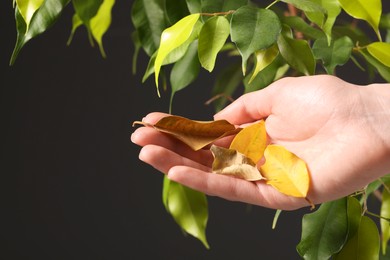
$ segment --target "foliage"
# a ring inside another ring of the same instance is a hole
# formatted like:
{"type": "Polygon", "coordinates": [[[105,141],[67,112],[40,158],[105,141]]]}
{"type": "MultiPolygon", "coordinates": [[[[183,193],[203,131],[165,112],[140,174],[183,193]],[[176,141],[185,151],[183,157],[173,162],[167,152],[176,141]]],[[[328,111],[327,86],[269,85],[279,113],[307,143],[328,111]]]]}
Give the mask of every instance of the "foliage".
{"type": "MultiPolygon", "coordinates": [[[[135,48],[133,71],[137,65],[138,52],[142,50],[150,57],[149,65],[145,70],[143,82],[154,74],[158,95],[160,95],[159,82],[169,79],[172,105],[175,93],[190,85],[198,76],[200,68],[213,72],[221,55],[241,57],[241,62],[227,64],[216,78],[216,82],[212,93],[215,110],[221,109],[240,86],[244,85],[244,93],[266,87],[280,77],[319,74],[335,74],[338,67],[351,61],[368,74],[372,72],[382,77],[384,81],[390,82],[390,15],[382,12],[382,2],[378,0],[277,0],[273,1],[225,0],[134,0],[130,16],[135,29],[132,35],[135,48]],[[168,70],[160,70],[164,65],[168,70]],[[164,76],[169,71],[170,77],[164,76]]],[[[385,256],[389,237],[389,207],[388,181],[378,180],[361,192],[339,200],[322,204],[318,210],[303,217],[302,238],[296,249],[303,259],[332,258],[378,259],[380,245],[385,256]],[[367,196],[380,195],[384,196],[380,216],[367,210],[367,196]],[[371,217],[380,217],[381,237],[371,217]]],[[[9,64],[15,63],[18,55],[27,42],[45,32],[54,25],[65,8],[72,7],[75,12],[72,21],[73,25],[68,43],[69,45],[75,32],[80,26],[85,26],[92,46],[96,42],[104,58],[105,54],[103,43],[104,36],[111,24],[111,13],[115,0],[14,0],[17,39],[9,64]]],[[[207,247],[206,230],[208,213],[206,196],[164,179],[163,202],[167,210],[183,230],[197,238],[207,247]]],[[[212,136],[209,143],[221,135],[212,136]]]]}

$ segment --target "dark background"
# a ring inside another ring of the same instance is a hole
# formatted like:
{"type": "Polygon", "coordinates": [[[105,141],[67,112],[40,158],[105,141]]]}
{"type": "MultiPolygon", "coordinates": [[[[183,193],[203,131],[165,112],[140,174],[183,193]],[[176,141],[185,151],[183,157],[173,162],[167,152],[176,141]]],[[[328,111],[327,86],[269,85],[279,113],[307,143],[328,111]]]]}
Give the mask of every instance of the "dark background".
{"type": "MultiPolygon", "coordinates": [[[[168,93],[163,93],[161,98],[157,97],[153,80],[141,84],[141,77],[148,61],[142,52],[138,64],[138,75],[132,75],[132,54],[134,49],[130,37],[132,30],[130,11],[132,1],[117,1],[113,11],[113,24],[103,40],[108,58],[102,59],[97,47],[90,47],[84,28],[77,31],[72,44],[68,48],[66,44],[71,28],[72,7],[68,7],[56,25],[44,34],[28,43],[21,52],[14,66],[8,66],[16,36],[12,5],[12,1],[0,1],[0,116],[1,120],[0,135],[1,216],[0,229],[1,246],[0,259],[225,259],[299,259],[295,249],[301,235],[301,219],[307,209],[282,213],[276,230],[271,229],[274,210],[209,197],[209,217],[207,236],[211,249],[207,251],[198,240],[190,236],[184,236],[179,227],[165,210],[161,200],[163,175],[137,159],[140,148],[129,142],[133,129],[130,124],[152,111],[168,111],[168,93]]],[[[210,120],[214,109],[203,104],[209,98],[214,76],[203,71],[197,82],[176,95],[173,113],[194,119],[210,120]]],[[[350,66],[339,71],[343,78],[354,83],[365,84],[367,80],[360,71],[350,66]]],[[[219,60],[219,69],[223,66],[219,60]]]]}

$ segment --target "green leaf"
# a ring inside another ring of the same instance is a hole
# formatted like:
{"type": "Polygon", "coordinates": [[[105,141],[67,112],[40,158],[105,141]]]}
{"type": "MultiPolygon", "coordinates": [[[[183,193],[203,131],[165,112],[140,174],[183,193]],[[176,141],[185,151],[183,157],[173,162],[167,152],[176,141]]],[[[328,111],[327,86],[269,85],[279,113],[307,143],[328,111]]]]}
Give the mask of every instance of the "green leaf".
{"type": "Polygon", "coordinates": [[[257,51],[255,52],[256,62],[255,68],[250,79],[248,83],[250,84],[255,78],[258,74],[260,72],[265,68],[272,63],[279,53],[279,51],[277,47],[277,45],[272,45],[272,46],[266,49],[257,51]]]}
{"type": "Polygon", "coordinates": [[[17,29],[17,38],[16,42],[10,61],[10,65],[14,64],[15,61],[20,51],[23,47],[28,41],[44,32],[52,26],[57,20],[61,14],[63,10],[69,2],[69,0],[52,0],[50,1],[44,1],[40,7],[34,14],[30,22],[30,25],[28,29],[24,20],[20,13],[18,8],[15,8],[15,17],[17,29]]]}
{"type": "Polygon", "coordinates": [[[168,204],[169,192],[169,188],[172,181],[166,176],[168,175],[164,175],[163,182],[162,197],[162,201],[165,208],[168,213],[170,213],[169,210],[168,204]]]}
{"type": "Polygon", "coordinates": [[[216,16],[206,21],[201,30],[199,36],[199,59],[203,67],[210,72],[214,69],[215,64],[217,55],[224,45],[230,33],[230,23],[225,17],[221,16],[216,16]]]}
{"type": "Polygon", "coordinates": [[[79,17],[83,22],[84,26],[85,25],[88,29],[90,25],[90,20],[96,15],[100,7],[103,2],[103,0],[72,0],[73,6],[75,10],[75,11],[79,17]]]}
{"type": "Polygon", "coordinates": [[[186,42],[190,37],[195,25],[200,17],[200,14],[192,14],[185,17],[172,26],[164,30],[161,36],[160,46],[157,53],[156,59],[154,64],[155,76],[155,82],[157,89],[159,95],[158,84],[158,78],[161,66],[162,66],[165,58],[176,48],[177,48],[186,42]]]}
{"type": "Polygon", "coordinates": [[[388,67],[390,67],[390,43],[379,42],[376,42],[369,44],[367,47],[368,52],[375,58],[382,63],[388,67]]]}
{"type": "Polygon", "coordinates": [[[137,71],[137,64],[138,56],[140,49],[141,49],[142,45],[139,38],[138,33],[139,32],[135,31],[131,34],[131,36],[134,46],[134,50],[132,62],[132,71],[133,75],[135,75],[137,71]]]}
{"type": "Polygon", "coordinates": [[[232,95],[239,86],[243,79],[242,72],[240,68],[241,67],[239,63],[234,63],[225,67],[217,76],[212,92],[212,97],[220,96],[219,99],[214,102],[214,106],[216,111],[221,110],[225,105],[229,97],[233,96],[232,95]]]}
{"type": "Polygon", "coordinates": [[[357,19],[361,19],[367,21],[375,31],[379,39],[381,40],[379,29],[379,25],[380,19],[382,12],[382,4],[381,0],[338,0],[341,6],[344,10],[346,12],[351,16],[357,19]]]}
{"type": "Polygon", "coordinates": [[[302,225],[302,235],[301,240],[297,247],[297,250],[301,257],[305,259],[328,259],[340,250],[344,244],[347,237],[348,231],[347,204],[347,198],[343,198],[335,201],[323,203],[316,212],[304,215],[302,225]]]}
{"type": "MultiPolygon", "coordinates": [[[[322,29],[325,33],[327,37],[328,43],[329,44],[331,43],[332,31],[333,26],[337,18],[341,11],[341,8],[339,3],[338,0],[313,0],[313,2],[319,4],[326,12],[325,21],[321,27],[322,29]]],[[[317,18],[312,17],[319,14],[308,12],[306,12],[307,17],[312,20],[317,20],[317,18]]]]}
{"type": "Polygon", "coordinates": [[[238,9],[243,6],[248,4],[248,0],[201,0],[201,7],[202,13],[210,13],[227,12],[229,11],[238,9]]]}
{"type": "Polygon", "coordinates": [[[102,40],[104,35],[110,26],[111,24],[111,12],[112,8],[115,3],[115,0],[104,0],[99,9],[97,13],[90,21],[90,26],[92,34],[97,43],[98,43],[100,51],[103,57],[106,57],[105,50],[104,52],[103,44],[102,40]]]}
{"type": "Polygon", "coordinates": [[[313,54],[316,59],[321,59],[326,70],[328,74],[334,74],[334,70],[336,66],[340,65],[344,65],[349,59],[351,55],[353,44],[352,40],[349,37],[345,36],[332,42],[329,46],[328,43],[327,38],[321,38],[315,41],[312,47],[313,54]]]}
{"type": "Polygon", "coordinates": [[[245,76],[248,57],[256,51],[264,49],[269,47],[275,43],[281,31],[281,24],[279,19],[273,11],[249,6],[243,6],[236,11],[232,16],[231,23],[231,39],[236,45],[242,57],[242,71],[245,76]]]}
{"type": "Polygon", "coordinates": [[[311,49],[306,40],[298,40],[287,37],[282,34],[279,37],[277,42],[279,50],[282,56],[291,67],[300,72],[306,75],[313,75],[315,71],[315,60],[311,49]]]}
{"type": "Polygon", "coordinates": [[[377,60],[376,58],[372,57],[370,53],[367,50],[361,49],[360,48],[359,52],[371,65],[377,69],[379,74],[388,82],[390,82],[390,68],[386,66],[382,63],[377,60]]]}
{"type": "Polygon", "coordinates": [[[167,17],[170,25],[174,24],[182,18],[190,14],[189,10],[188,9],[186,1],[180,0],[182,1],[172,0],[165,0],[166,12],[167,17]]]}
{"type": "Polygon", "coordinates": [[[71,43],[73,39],[75,33],[78,28],[82,25],[83,25],[83,23],[79,16],[75,13],[72,18],[72,28],[71,33],[67,42],[68,47],[71,43]]]}
{"type": "Polygon", "coordinates": [[[309,19],[310,20],[315,23],[319,26],[322,27],[325,20],[326,14],[326,10],[317,2],[319,1],[305,0],[281,0],[281,1],[292,5],[301,10],[305,12],[305,13],[309,19]]]}
{"type": "Polygon", "coordinates": [[[176,92],[183,89],[193,82],[198,76],[200,69],[200,65],[198,57],[198,42],[196,41],[191,44],[183,58],[176,62],[172,69],[170,76],[171,87],[172,87],[170,103],[170,108],[169,110],[171,114],[172,108],[172,103],[174,95],[176,92]]]}
{"type": "Polygon", "coordinates": [[[135,28],[138,32],[140,40],[142,44],[143,48],[150,57],[158,48],[160,41],[161,34],[166,27],[167,27],[167,23],[165,19],[165,0],[135,0],[132,6],[131,15],[132,21],[135,28]]]}
{"type": "Polygon", "coordinates": [[[301,17],[295,16],[283,16],[282,18],[282,22],[286,24],[290,27],[302,33],[307,37],[311,39],[316,39],[321,38],[325,35],[322,31],[315,28],[306,23],[301,17]]]}
{"type": "Polygon", "coordinates": [[[43,4],[44,0],[16,0],[16,4],[18,9],[26,24],[26,30],[28,31],[29,26],[32,18],[34,14],[40,7],[43,4]]]}
{"type": "Polygon", "coordinates": [[[380,240],[378,230],[376,225],[374,221],[370,218],[366,216],[362,216],[359,224],[358,229],[354,236],[349,240],[347,242],[342,249],[335,259],[339,259],[342,260],[346,259],[365,260],[379,260],[380,240]]]}
{"type": "Polygon", "coordinates": [[[202,12],[201,5],[201,0],[186,0],[186,2],[188,9],[190,12],[191,13],[200,13],[202,12]]]}
{"type": "Polygon", "coordinates": [[[175,182],[170,182],[167,197],[167,203],[169,212],[175,220],[178,225],[187,233],[193,236],[201,241],[206,248],[210,248],[206,238],[206,229],[208,218],[208,208],[207,199],[204,194],[181,185],[175,182]]]}
{"type": "MultiPolygon", "coordinates": [[[[385,218],[390,218],[390,191],[389,193],[390,182],[388,182],[384,185],[387,186],[383,188],[382,195],[382,200],[380,212],[380,215],[385,218]]],[[[382,236],[382,254],[386,256],[387,246],[388,242],[390,238],[390,225],[389,221],[381,218],[380,220],[380,224],[382,236]]]]}

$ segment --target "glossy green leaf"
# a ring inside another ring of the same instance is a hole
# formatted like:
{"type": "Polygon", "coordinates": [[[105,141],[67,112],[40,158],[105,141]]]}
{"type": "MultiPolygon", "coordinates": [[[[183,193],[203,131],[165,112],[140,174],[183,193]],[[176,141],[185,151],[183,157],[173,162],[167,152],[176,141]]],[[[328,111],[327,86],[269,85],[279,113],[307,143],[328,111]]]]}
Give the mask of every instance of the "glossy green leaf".
{"type": "Polygon", "coordinates": [[[272,45],[272,46],[266,49],[257,51],[255,52],[256,64],[254,70],[250,79],[248,83],[250,84],[256,77],[258,74],[260,72],[269,65],[273,62],[279,53],[279,51],[277,47],[277,45],[272,45]]]}
{"type": "Polygon", "coordinates": [[[90,24],[92,34],[97,43],[98,43],[100,51],[103,57],[106,57],[105,50],[104,52],[103,42],[102,40],[104,35],[110,26],[111,24],[111,14],[112,8],[115,3],[115,0],[104,0],[99,9],[96,15],[91,19],[90,24]]]}
{"type": "Polygon", "coordinates": [[[28,32],[29,25],[34,14],[39,8],[42,4],[43,4],[44,0],[16,0],[16,4],[18,9],[26,24],[26,29],[28,32]]]}
{"type": "Polygon", "coordinates": [[[230,23],[225,17],[221,16],[216,16],[206,21],[200,32],[199,37],[199,59],[201,63],[202,67],[211,72],[214,68],[217,56],[220,51],[224,45],[230,33],[230,23]]]}
{"type": "Polygon", "coordinates": [[[373,57],[371,55],[367,50],[361,49],[359,51],[362,55],[371,65],[377,69],[379,74],[388,82],[390,82],[390,68],[379,61],[373,57]]]}
{"type": "Polygon", "coordinates": [[[328,74],[334,74],[334,70],[336,66],[340,65],[344,65],[349,59],[351,55],[353,44],[352,40],[346,36],[332,41],[329,46],[326,38],[321,38],[315,41],[312,47],[313,54],[316,59],[321,59],[326,70],[328,74]]]}
{"type": "Polygon", "coordinates": [[[350,259],[361,260],[379,260],[380,240],[378,230],[376,225],[374,221],[370,218],[366,216],[362,216],[357,231],[353,237],[349,239],[335,259],[338,260],[350,259]]]}
{"type": "Polygon", "coordinates": [[[75,11],[81,20],[82,20],[84,25],[85,25],[88,29],[90,25],[90,21],[97,13],[104,0],[72,0],[73,6],[75,10],[75,11]]]}
{"type": "Polygon", "coordinates": [[[157,50],[160,42],[161,32],[167,27],[167,23],[165,19],[165,0],[135,0],[132,6],[131,15],[132,21],[135,28],[138,32],[139,38],[146,53],[150,56],[157,50]]]}
{"type": "Polygon", "coordinates": [[[184,17],[189,15],[190,13],[188,9],[186,1],[180,0],[182,1],[172,0],[165,0],[166,13],[169,24],[170,25],[172,25],[184,17]]]}
{"type": "Polygon", "coordinates": [[[380,19],[382,12],[382,4],[381,0],[338,0],[340,4],[344,11],[345,11],[351,16],[355,18],[364,20],[369,23],[376,33],[379,39],[381,39],[379,29],[379,25],[380,19]]]}
{"type": "Polygon", "coordinates": [[[171,92],[170,107],[169,111],[172,112],[172,104],[173,98],[176,92],[183,89],[193,82],[198,76],[200,69],[200,65],[198,57],[198,42],[196,41],[191,44],[183,58],[176,62],[171,71],[170,78],[171,86],[172,90],[171,92]]]}
{"type": "MultiPolygon", "coordinates": [[[[390,218],[390,191],[389,193],[390,182],[386,182],[382,192],[382,200],[380,212],[380,215],[385,218],[390,218]]],[[[382,254],[385,255],[386,254],[388,241],[390,240],[390,222],[387,220],[381,218],[380,220],[380,224],[382,237],[382,247],[381,245],[382,250],[382,254]]]]}
{"type": "Polygon", "coordinates": [[[35,13],[30,22],[30,25],[27,31],[26,23],[20,13],[18,8],[15,8],[15,16],[17,31],[17,38],[14,50],[13,51],[10,62],[10,65],[14,64],[15,61],[20,51],[23,47],[28,41],[44,32],[49,28],[55,23],[70,0],[53,0],[49,1],[45,1],[35,13]]]}
{"type": "Polygon", "coordinates": [[[374,42],[367,46],[367,49],[370,54],[379,61],[388,67],[390,67],[390,43],[378,42],[374,42]]]}
{"type": "Polygon", "coordinates": [[[234,13],[231,20],[231,39],[236,45],[242,57],[242,71],[245,76],[248,58],[256,51],[264,49],[269,47],[275,43],[281,31],[281,24],[279,19],[273,11],[249,6],[243,6],[234,13]]]}
{"type": "Polygon", "coordinates": [[[243,6],[248,4],[248,0],[201,0],[201,7],[202,13],[210,13],[227,12],[232,10],[236,10],[243,6]]]}
{"type": "Polygon", "coordinates": [[[291,67],[300,72],[306,75],[313,75],[315,71],[315,60],[311,49],[307,42],[308,41],[293,39],[285,36],[281,34],[277,42],[279,50],[282,56],[291,67]]]}
{"type": "Polygon", "coordinates": [[[187,233],[193,236],[201,241],[206,248],[210,248],[206,238],[206,229],[208,218],[208,209],[207,198],[204,194],[181,185],[175,182],[170,182],[169,187],[168,193],[166,198],[169,212],[175,220],[178,225],[187,233]]]}
{"type": "Polygon", "coordinates": [[[157,53],[156,59],[154,64],[155,76],[155,82],[158,92],[158,78],[161,66],[163,65],[164,60],[172,51],[180,46],[186,42],[190,37],[195,25],[200,17],[200,14],[192,14],[185,17],[172,26],[164,30],[161,36],[160,46],[157,53]]]}
{"type": "Polygon", "coordinates": [[[78,28],[83,25],[83,23],[79,16],[75,13],[72,18],[72,28],[71,33],[67,42],[67,45],[70,45],[73,39],[75,33],[78,28]]]}
{"type": "MultiPolygon", "coordinates": [[[[338,0],[313,0],[313,2],[318,4],[319,5],[326,11],[326,14],[323,25],[320,25],[322,29],[325,33],[327,37],[328,43],[329,44],[331,43],[332,33],[332,29],[335,22],[337,18],[341,11],[341,8],[339,3],[338,0]]],[[[310,20],[314,21],[317,20],[322,19],[322,15],[318,13],[306,12],[306,14],[310,20]],[[321,16],[319,19],[314,16],[319,16],[317,15],[321,16]]]]}
{"type": "Polygon", "coordinates": [[[322,27],[325,20],[326,14],[326,10],[322,7],[318,1],[308,0],[280,0],[283,2],[290,4],[303,11],[304,11],[308,18],[319,26],[322,27]]]}
{"type": "Polygon", "coordinates": [[[201,0],[185,0],[187,4],[188,9],[190,12],[191,13],[201,13],[202,11],[201,4],[201,0]]]}
{"type": "Polygon", "coordinates": [[[228,101],[228,97],[231,97],[236,90],[240,85],[243,79],[243,77],[241,69],[241,65],[237,63],[233,63],[225,67],[217,76],[212,92],[212,97],[220,96],[219,98],[213,102],[216,112],[222,109],[228,101]]]}
{"type": "Polygon", "coordinates": [[[343,198],[335,201],[323,203],[316,212],[304,215],[302,225],[302,235],[301,240],[297,247],[297,250],[301,257],[305,259],[329,259],[334,254],[340,251],[346,240],[348,232],[347,202],[347,198],[343,198]]]}
{"type": "Polygon", "coordinates": [[[286,24],[295,30],[300,32],[304,34],[307,37],[311,39],[316,39],[324,37],[324,33],[320,30],[306,23],[301,17],[295,16],[285,16],[283,17],[282,18],[282,22],[286,24]]]}

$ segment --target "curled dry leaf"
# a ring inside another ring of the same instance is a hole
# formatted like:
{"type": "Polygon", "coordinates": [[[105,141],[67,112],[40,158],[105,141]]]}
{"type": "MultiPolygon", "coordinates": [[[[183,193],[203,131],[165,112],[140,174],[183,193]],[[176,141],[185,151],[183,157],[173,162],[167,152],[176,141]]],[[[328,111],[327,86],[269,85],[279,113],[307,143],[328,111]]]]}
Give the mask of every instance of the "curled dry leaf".
{"type": "Polygon", "coordinates": [[[253,162],[257,163],[263,156],[267,145],[267,137],[264,120],[261,121],[243,128],[234,138],[229,148],[236,150],[242,154],[250,158],[253,162]]]}
{"type": "Polygon", "coordinates": [[[305,162],[282,146],[278,145],[268,145],[264,153],[266,161],[260,168],[261,173],[266,179],[267,184],[271,185],[282,193],[290,196],[306,198],[309,189],[310,179],[308,170],[305,162]]]}
{"type": "Polygon", "coordinates": [[[146,126],[152,127],[160,131],[168,134],[180,140],[189,146],[196,151],[203,148],[218,139],[231,135],[237,134],[241,129],[236,127],[225,120],[207,121],[197,121],[178,116],[167,116],[160,119],[157,123],[153,124],[149,124],[144,122],[136,121],[132,125],[140,124],[146,126]]]}
{"type": "Polygon", "coordinates": [[[220,174],[229,175],[240,178],[250,181],[255,181],[259,180],[264,179],[257,168],[255,163],[249,158],[239,152],[235,150],[216,146],[217,145],[212,145],[210,149],[214,157],[212,168],[213,172],[220,174]]]}

